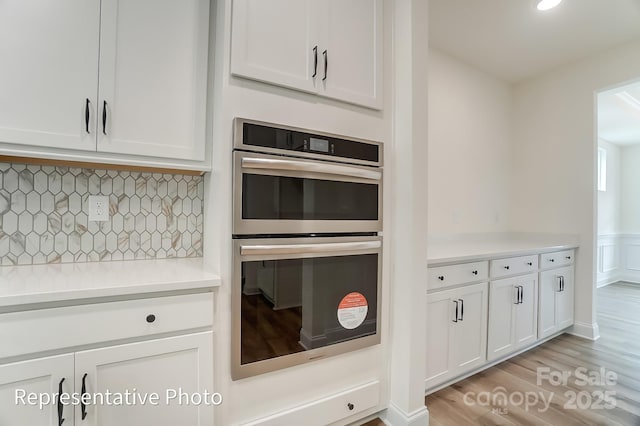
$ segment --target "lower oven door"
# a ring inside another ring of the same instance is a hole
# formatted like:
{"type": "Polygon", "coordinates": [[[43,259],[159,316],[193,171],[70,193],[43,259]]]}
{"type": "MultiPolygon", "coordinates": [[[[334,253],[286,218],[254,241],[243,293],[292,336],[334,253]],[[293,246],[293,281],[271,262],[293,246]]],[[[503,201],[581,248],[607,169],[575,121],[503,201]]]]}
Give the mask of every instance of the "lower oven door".
{"type": "Polygon", "coordinates": [[[279,369],[376,344],[380,342],[380,299],[382,237],[367,237],[344,237],[253,239],[234,240],[234,274],[232,294],[232,341],[232,374],[234,380],[279,369]]]}

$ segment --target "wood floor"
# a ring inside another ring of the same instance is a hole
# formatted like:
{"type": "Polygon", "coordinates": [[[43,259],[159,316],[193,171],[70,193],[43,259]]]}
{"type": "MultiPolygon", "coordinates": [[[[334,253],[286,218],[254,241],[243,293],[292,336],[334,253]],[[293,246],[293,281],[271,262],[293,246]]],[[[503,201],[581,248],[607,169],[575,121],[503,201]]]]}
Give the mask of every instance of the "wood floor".
{"type": "MultiPolygon", "coordinates": [[[[617,283],[598,290],[597,312],[601,338],[595,342],[568,335],[562,335],[534,349],[522,354],[426,397],[431,426],[501,425],[640,425],[640,285],[617,283]],[[566,372],[571,373],[565,383],[553,385],[544,372],[554,375],[566,372]],[[492,401],[485,397],[501,392],[508,398],[506,403],[499,399],[492,401]],[[589,384],[579,375],[587,376],[589,384]],[[551,401],[548,406],[542,401],[551,401]],[[585,370],[575,371],[582,366],[585,370]]],[[[370,426],[383,425],[381,421],[375,420],[365,425],[370,426]]]]}
{"type": "Polygon", "coordinates": [[[243,295],[241,302],[242,313],[241,336],[241,363],[245,364],[299,352],[305,350],[299,343],[302,321],[302,307],[274,310],[273,305],[260,294],[254,295],[243,295]]]}

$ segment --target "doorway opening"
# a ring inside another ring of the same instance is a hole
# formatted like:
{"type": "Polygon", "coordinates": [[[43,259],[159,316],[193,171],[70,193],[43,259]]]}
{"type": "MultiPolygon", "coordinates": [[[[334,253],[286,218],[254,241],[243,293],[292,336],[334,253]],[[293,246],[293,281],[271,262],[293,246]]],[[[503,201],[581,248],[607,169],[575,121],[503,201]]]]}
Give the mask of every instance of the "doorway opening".
{"type": "Polygon", "coordinates": [[[614,334],[621,322],[628,325],[630,329],[640,330],[640,279],[640,79],[602,91],[597,94],[597,177],[596,181],[597,197],[597,280],[596,298],[598,322],[602,336],[607,338],[608,331],[614,334]]]}

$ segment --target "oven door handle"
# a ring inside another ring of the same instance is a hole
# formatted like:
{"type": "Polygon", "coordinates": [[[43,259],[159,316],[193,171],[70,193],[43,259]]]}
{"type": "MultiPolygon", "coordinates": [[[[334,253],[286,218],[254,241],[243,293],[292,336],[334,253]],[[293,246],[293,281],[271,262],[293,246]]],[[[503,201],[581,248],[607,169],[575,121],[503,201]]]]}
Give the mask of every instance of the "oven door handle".
{"type": "Polygon", "coordinates": [[[285,244],[271,245],[240,245],[240,251],[241,255],[267,255],[312,254],[342,252],[354,252],[375,250],[381,248],[381,241],[364,241],[362,242],[328,243],[312,244],[293,244],[289,245],[285,244]]]}
{"type": "Polygon", "coordinates": [[[242,159],[242,167],[248,169],[256,169],[279,170],[309,172],[314,173],[336,175],[367,179],[379,181],[382,175],[380,171],[374,170],[370,170],[342,165],[337,165],[318,162],[319,163],[299,160],[273,159],[269,158],[252,158],[246,157],[242,159]]]}

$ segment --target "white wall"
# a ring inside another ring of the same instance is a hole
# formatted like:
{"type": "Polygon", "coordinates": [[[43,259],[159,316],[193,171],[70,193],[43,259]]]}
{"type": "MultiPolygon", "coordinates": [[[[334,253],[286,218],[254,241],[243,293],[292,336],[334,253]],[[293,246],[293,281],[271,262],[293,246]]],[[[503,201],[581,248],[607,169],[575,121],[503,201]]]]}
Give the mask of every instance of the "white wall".
{"type": "Polygon", "coordinates": [[[621,170],[622,174],[621,215],[622,229],[622,233],[627,234],[640,234],[640,145],[636,145],[626,146],[622,148],[621,170]]]}
{"type": "Polygon", "coordinates": [[[595,216],[596,206],[596,153],[595,92],[640,77],[640,40],[575,63],[564,66],[518,84],[514,89],[514,146],[510,221],[512,230],[521,231],[571,233],[579,235],[580,243],[576,266],[576,303],[574,332],[587,337],[597,335],[594,300],[596,271],[595,265],[597,221],[595,216]]]}
{"type": "Polygon", "coordinates": [[[621,148],[600,138],[597,145],[606,151],[606,191],[598,191],[598,235],[618,234],[622,228],[621,221],[621,148]]]}
{"type": "Polygon", "coordinates": [[[429,115],[428,144],[429,153],[428,172],[428,188],[429,198],[428,225],[430,234],[449,234],[508,231],[508,202],[509,193],[511,144],[510,133],[512,116],[511,90],[507,83],[468,65],[438,50],[430,48],[428,84],[429,115]]]}
{"type": "MultiPolygon", "coordinates": [[[[215,78],[212,89],[214,94],[213,117],[213,171],[209,176],[206,193],[204,258],[221,276],[223,283],[216,296],[216,315],[215,378],[217,389],[224,397],[224,403],[216,409],[216,424],[223,425],[239,424],[331,395],[344,389],[376,379],[381,381],[383,390],[387,389],[389,325],[389,246],[385,239],[383,270],[382,344],[346,354],[238,381],[232,381],[230,376],[231,304],[230,300],[232,259],[231,240],[232,210],[231,206],[232,186],[231,181],[233,117],[241,117],[330,132],[342,135],[388,142],[392,139],[390,113],[392,109],[391,78],[391,4],[385,1],[385,112],[375,111],[345,104],[294,91],[230,76],[230,50],[231,0],[216,1],[217,11],[215,30],[215,78]]],[[[380,407],[361,414],[369,414],[384,408],[389,396],[383,393],[380,407]]],[[[389,185],[388,177],[392,167],[385,166],[385,186],[389,185]]],[[[385,203],[384,216],[390,217],[390,203],[385,203]]],[[[390,149],[385,151],[387,161],[391,159],[390,149]]],[[[385,237],[389,230],[385,220],[385,237]]]]}

